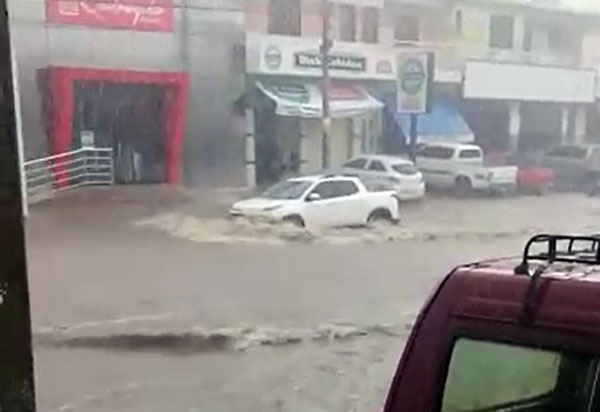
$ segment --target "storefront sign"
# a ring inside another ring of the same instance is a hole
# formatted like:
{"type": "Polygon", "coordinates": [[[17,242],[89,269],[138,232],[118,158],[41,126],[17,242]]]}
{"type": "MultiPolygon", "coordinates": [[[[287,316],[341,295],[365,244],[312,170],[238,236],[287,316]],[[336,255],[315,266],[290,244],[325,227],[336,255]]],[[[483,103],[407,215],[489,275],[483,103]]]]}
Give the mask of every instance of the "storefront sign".
{"type": "Polygon", "coordinates": [[[288,100],[292,102],[303,104],[309,103],[310,99],[310,93],[306,86],[302,84],[286,83],[273,83],[266,82],[262,86],[267,90],[275,95],[280,98],[288,100]]]}
{"type": "MultiPolygon", "coordinates": [[[[333,54],[329,56],[329,62],[328,67],[333,70],[364,71],[366,70],[366,58],[362,57],[351,56],[333,55],[333,54]]],[[[321,68],[322,66],[322,58],[320,54],[308,52],[297,52],[295,55],[295,65],[300,67],[321,68]]]]}
{"type": "Polygon", "coordinates": [[[276,46],[271,46],[266,49],[264,56],[264,59],[266,64],[269,69],[276,70],[280,68],[282,61],[282,57],[281,50],[276,46]]]}
{"type": "Polygon", "coordinates": [[[164,31],[171,31],[173,26],[173,0],[46,0],[46,16],[47,20],[54,23],[71,24],[141,30],[164,31]]]}
{"type": "Polygon", "coordinates": [[[397,109],[398,113],[425,113],[427,110],[427,102],[429,93],[431,76],[433,75],[432,55],[427,53],[412,53],[401,55],[398,60],[397,109]]]}
{"type": "Polygon", "coordinates": [[[80,134],[81,142],[81,146],[84,147],[93,147],[95,144],[95,136],[94,131],[88,130],[82,130],[80,134]]]}
{"type": "MultiPolygon", "coordinates": [[[[308,77],[318,78],[322,76],[322,59],[319,50],[319,39],[285,36],[275,36],[252,32],[247,32],[246,37],[246,70],[248,74],[308,77]]],[[[330,53],[329,68],[332,79],[373,80],[396,81],[396,51],[391,47],[380,45],[366,45],[359,43],[339,43],[335,43],[330,53]]]]}

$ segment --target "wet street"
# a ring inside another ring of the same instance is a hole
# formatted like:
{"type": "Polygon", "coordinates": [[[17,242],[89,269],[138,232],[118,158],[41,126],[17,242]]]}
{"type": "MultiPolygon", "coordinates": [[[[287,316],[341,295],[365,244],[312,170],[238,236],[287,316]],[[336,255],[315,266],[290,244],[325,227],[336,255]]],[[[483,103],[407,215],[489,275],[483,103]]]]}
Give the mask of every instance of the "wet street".
{"type": "Polygon", "coordinates": [[[599,230],[600,201],[576,194],[553,194],[546,197],[530,197],[454,199],[437,197],[403,207],[401,226],[332,230],[309,233],[292,227],[274,227],[224,220],[231,193],[208,204],[196,194],[139,188],[133,191],[99,190],[75,193],[35,206],[27,223],[27,240],[39,410],[44,411],[346,411],[378,411],[415,315],[432,287],[455,265],[487,257],[518,255],[527,236],[539,231],[594,232],[599,230]]]}

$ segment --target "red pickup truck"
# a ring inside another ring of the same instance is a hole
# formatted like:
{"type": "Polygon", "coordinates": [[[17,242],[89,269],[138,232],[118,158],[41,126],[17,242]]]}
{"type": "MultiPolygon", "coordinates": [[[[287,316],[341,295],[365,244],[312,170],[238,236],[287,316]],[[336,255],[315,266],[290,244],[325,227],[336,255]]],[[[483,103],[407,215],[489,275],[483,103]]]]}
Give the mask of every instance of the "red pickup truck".
{"type": "Polygon", "coordinates": [[[454,270],[441,282],[420,314],[402,356],[385,405],[385,412],[484,412],[501,411],[524,412],[577,412],[600,411],[600,236],[537,235],[528,241],[522,259],[501,259],[465,265],[454,270]]]}

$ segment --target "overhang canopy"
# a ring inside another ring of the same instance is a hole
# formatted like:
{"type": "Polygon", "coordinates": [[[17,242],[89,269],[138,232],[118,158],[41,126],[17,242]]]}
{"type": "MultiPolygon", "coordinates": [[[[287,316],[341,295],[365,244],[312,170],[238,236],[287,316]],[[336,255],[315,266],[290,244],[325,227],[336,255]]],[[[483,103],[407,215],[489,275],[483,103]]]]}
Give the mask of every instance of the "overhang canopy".
{"type": "MultiPolygon", "coordinates": [[[[275,113],[281,116],[288,116],[308,118],[322,118],[322,94],[319,86],[315,83],[292,81],[279,81],[275,82],[259,81],[255,85],[260,90],[276,104],[275,113]]],[[[339,83],[333,83],[329,89],[330,105],[330,117],[335,118],[345,118],[359,116],[369,112],[383,109],[383,104],[372,96],[360,85],[339,83]]]]}

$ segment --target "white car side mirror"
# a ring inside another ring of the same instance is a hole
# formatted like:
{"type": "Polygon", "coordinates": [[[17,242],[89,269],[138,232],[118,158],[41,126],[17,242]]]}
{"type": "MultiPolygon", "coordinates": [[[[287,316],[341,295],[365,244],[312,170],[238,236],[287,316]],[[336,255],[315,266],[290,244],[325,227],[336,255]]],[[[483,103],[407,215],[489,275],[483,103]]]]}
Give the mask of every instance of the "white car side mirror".
{"type": "Polygon", "coordinates": [[[315,192],[311,193],[306,197],[306,201],[309,202],[311,202],[321,200],[321,196],[317,193],[313,193],[315,192]]]}

